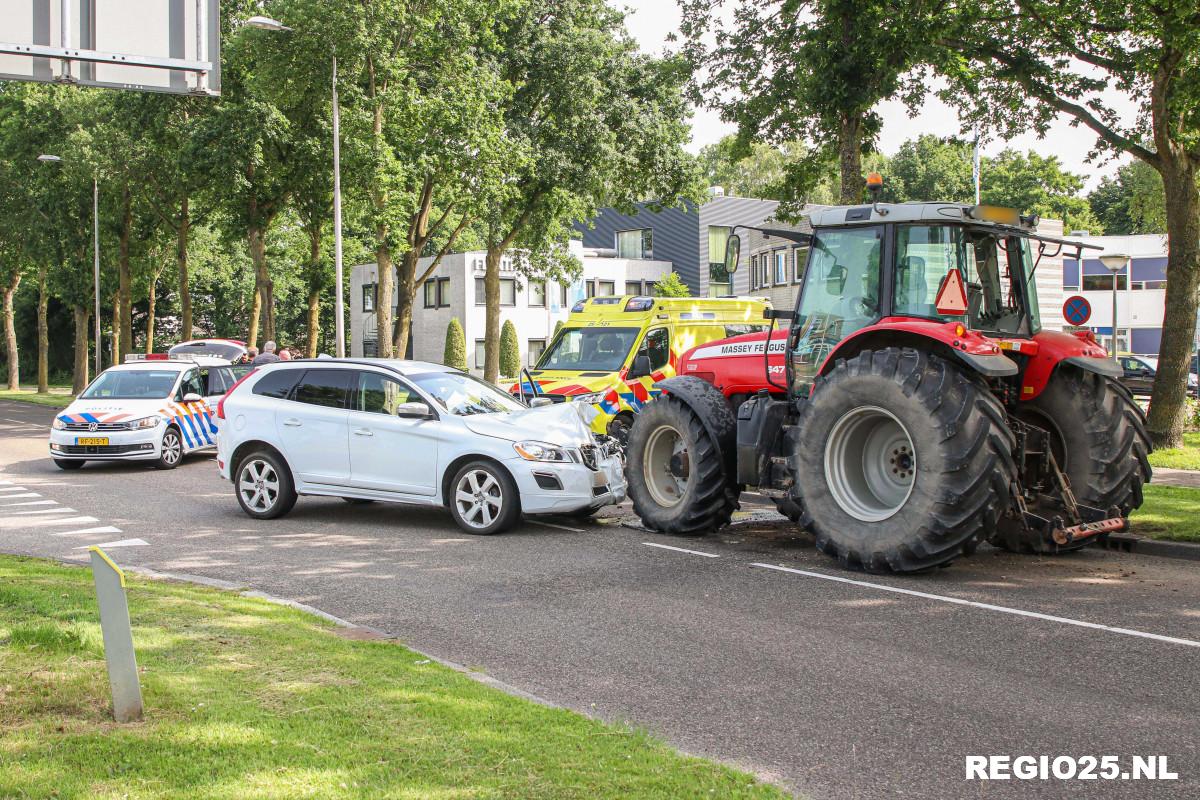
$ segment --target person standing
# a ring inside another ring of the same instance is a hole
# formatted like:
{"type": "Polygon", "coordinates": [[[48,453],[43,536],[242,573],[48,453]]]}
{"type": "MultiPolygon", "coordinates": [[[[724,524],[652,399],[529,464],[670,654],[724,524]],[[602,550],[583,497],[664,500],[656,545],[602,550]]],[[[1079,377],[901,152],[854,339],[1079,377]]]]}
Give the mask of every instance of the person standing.
{"type": "Polygon", "coordinates": [[[264,343],[262,353],[255,357],[252,361],[252,365],[257,366],[278,362],[280,359],[276,352],[276,342],[271,339],[264,343]]]}

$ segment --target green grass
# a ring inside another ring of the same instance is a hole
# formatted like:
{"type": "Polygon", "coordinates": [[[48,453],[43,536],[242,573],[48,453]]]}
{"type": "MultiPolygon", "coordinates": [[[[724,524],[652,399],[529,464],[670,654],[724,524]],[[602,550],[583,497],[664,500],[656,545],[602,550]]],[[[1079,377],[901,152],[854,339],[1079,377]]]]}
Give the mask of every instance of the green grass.
{"type": "Polygon", "coordinates": [[[343,639],[324,621],[299,611],[228,592],[130,576],[128,589],[146,711],[144,722],[119,726],[111,720],[102,644],[89,571],[31,559],[0,557],[0,797],[111,798],[574,798],[778,798],[784,793],[734,769],[680,754],[642,732],[603,724],[564,710],[549,709],[484,686],[394,643],[343,639]]]}
{"type": "Polygon", "coordinates": [[[0,400],[8,400],[35,404],[59,408],[66,408],[74,399],[74,395],[70,393],[70,387],[50,387],[48,394],[38,394],[35,389],[24,388],[18,391],[0,390],[0,400]]]}
{"type": "Polygon", "coordinates": [[[1131,515],[1132,533],[1158,539],[1195,542],[1200,543],[1200,489],[1157,485],[1150,485],[1143,487],[1145,501],[1143,506],[1131,515]]]}
{"type": "Polygon", "coordinates": [[[1182,448],[1159,450],[1150,454],[1149,459],[1152,466],[1157,467],[1193,470],[1200,470],[1200,432],[1184,433],[1184,444],[1182,448]]]}

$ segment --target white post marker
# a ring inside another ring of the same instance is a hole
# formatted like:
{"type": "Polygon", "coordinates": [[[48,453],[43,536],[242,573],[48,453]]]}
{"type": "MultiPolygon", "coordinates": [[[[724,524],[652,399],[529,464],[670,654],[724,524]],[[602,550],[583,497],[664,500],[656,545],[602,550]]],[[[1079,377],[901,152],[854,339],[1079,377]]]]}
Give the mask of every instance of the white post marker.
{"type": "Polygon", "coordinates": [[[89,548],[100,615],[105,655],[112,694],[114,719],[120,723],[142,719],[143,707],[125,589],[125,577],[123,571],[96,545],[89,548]]]}

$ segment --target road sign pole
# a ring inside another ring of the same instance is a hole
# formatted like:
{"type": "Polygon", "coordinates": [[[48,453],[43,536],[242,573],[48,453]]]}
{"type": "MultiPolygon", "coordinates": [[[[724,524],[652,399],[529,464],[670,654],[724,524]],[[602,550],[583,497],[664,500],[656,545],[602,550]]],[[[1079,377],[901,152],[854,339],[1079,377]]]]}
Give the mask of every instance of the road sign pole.
{"type": "Polygon", "coordinates": [[[117,722],[128,722],[142,719],[143,707],[125,589],[124,572],[98,547],[89,547],[100,616],[105,655],[112,696],[114,717],[117,722]]]}

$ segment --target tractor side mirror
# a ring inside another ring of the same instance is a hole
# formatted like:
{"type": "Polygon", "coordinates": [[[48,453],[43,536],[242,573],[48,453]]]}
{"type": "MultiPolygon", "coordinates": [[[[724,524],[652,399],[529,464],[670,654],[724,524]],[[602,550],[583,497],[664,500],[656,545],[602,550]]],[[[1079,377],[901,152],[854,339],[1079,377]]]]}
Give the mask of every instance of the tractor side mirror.
{"type": "Polygon", "coordinates": [[[726,247],[724,257],[725,271],[731,275],[736,272],[740,258],[740,236],[732,233],[727,239],[726,247]]]}
{"type": "Polygon", "coordinates": [[[626,376],[627,380],[649,377],[652,373],[652,369],[650,359],[648,355],[639,355],[634,358],[633,363],[626,376]]]}

